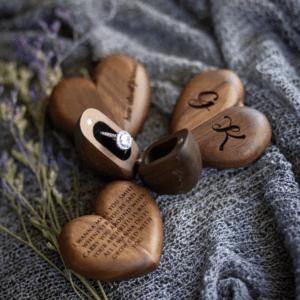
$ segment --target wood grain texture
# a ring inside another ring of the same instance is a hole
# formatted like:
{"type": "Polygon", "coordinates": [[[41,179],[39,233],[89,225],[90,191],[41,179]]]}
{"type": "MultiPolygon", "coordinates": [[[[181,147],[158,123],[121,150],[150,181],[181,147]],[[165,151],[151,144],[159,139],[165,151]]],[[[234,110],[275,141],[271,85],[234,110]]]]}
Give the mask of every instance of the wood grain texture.
{"type": "Polygon", "coordinates": [[[200,152],[192,133],[186,129],[183,129],[156,142],[147,149],[139,166],[138,171],[139,176],[144,183],[155,192],[165,194],[178,194],[187,192],[195,186],[199,179],[201,172],[202,165],[200,152]]]}
{"type": "Polygon", "coordinates": [[[146,270],[150,272],[156,267],[150,257],[139,247],[134,247],[130,246],[129,239],[122,234],[116,227],[102,217],[94,215],[87,215],[72,220],[64,227],[60,235],[59,242],[59,246],[60,252],[65,262],[70,269],[83,276],[96,280],[105,280],[109,281],[116,280],[121,280],[140,276],[145,274],[146,270]]]}
{"type": "Polygon", "coordinates": [[[120,230],[129,240],[130,245],[137,245],[141,248],[148,254],[150,259],[153,263],[153,268],[157,268],[159,264],[161,256],[163,243],[163,225],[159,209],[153,197],[146,189],[139,185],[128,181],[115,181],[106,185],[99,193],[95,202],[95,213],[105,218],[120,230]]]}
{"type": "Polygon", "coordinates": [[[235,168],[244,166],[256,160],[265,150],[271,139],[272,133],[270,124],[266,117],[255,109],[243,107],[233,107],[225,110],[192,130],[192,133],[200,149],[203,165],[218,168],[235,168]]]}
{"type": "Polygon", "coordinates": [[[142,128],[151,103],[151,91],[149,79],[145,68],[133,58],[122,54],[116,54],[107,57],[98,64],[94,73],[94,82],[88,79],[72,77],[63,80],[58,83],[53,90],[49,100],[48,112],[53,123],[57,128],[73,137],[76,124],[83,111],[89,108],[94,108],[99,110],[120,127],[129,132],[134,138],[142,128]]]}
{"type": "Polygon", "coordinates": [[[89,215],[80,217],[69,222],[63,229],[60,235],[59,242],[59,246],[61,254],[64,260],[69,267],[76,272],[91,279],[100,280],[122,280],[136,277],[144,275],[156,269],[159,264],[162,250],[163,238],[163,226],[159,210],[154,199],[149,192],[142,187],[134,183],[127,181],[115,181],[106,185],[99,193],[95,202],[95,213],[99,215],[89,215]]]}
{"type": "Polygon", "coordinates": [[[145,68],[133,58],[123,54],[117,54],[106,57],[107,58],[99,63],[94,72],[94,81],[99,92],[104,98],[107,104],[113,112],[114,115],[117,120],[116,122],[120,127],[128,132],[134,137],[136,136],[141,129],[146,119],[151,102],[151,94],[150,81],[145,68]]]}
{"type": "Polygon", "coordinates": [[[75,142],[78,150],[82,157],[89,167],[97,173],[104,176],[117,179],[132,179],[135,174],[135,169],[136,161],[139,157],[140,153],[137,144],[133,141],[131,149],[131,153],[128,159],[122,160],[100,143],[96,139],[93,132],[93,126],[100,121],[106,124],[117,133],[122,129],[118,126],[102,113],[95,109],[90,108],[84,111],[78,121],[75,132],[75,142]],[[89,118],[93,123],[92,125],[88,125],[89,118]]]}
{"type": "Polygon", "coordinates": [[[233,72],[229,70],[220,69],[206,72],[196,76],[190,80],[182,92],[174,109],[171,120],[170,127],[170,134],[185,128],[191,130],[203,123],[225,109],[230,107],[243,105],[244,95],[244,90],[243,85],[239,77],[233,72]]]}

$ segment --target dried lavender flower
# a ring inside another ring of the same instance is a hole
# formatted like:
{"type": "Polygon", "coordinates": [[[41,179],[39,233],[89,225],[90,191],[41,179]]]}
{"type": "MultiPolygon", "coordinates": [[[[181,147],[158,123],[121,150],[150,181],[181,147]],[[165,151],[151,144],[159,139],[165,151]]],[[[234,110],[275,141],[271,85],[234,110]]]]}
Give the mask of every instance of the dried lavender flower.
{"type": "MultiPolygon", "coordinates": [[[[18,236],[0,223],[0,228],[23,243],[29,246],[71,283],[74,290],[80,298],[85,297],[89,299],[102,299],[93,287],[81,276],[71,271],[65,266],[64,272],[47,257],[34,245],[26,227],[25,219],[38,228],[46,239],[48,248],[59,252],[58,237],[62,227],[58,218],[58,210],[62,210],[68,220],[79,215],[78,197],[77,170],[74,161],[65,158],[61,153],[55,154],[51,143],[44,138],[44,122],[47,99],[53,88],[63,76],[61,65],[62,61],[81,43],[86,40],[87,35],[80,36],[70,13],[60,10],[56,10],[56,15],[72,27],[74,40],[70,48],[59,36],[61,21],[56,19],[50,26],[43,20],[35,20],[47,35],[33,40],[20,33],[13,35],[17,52],[27,65],[18,67],[15,63],[0,62],[0,97],[2,97],[0,104],[0,121],[8,128],[14,139],[15,145],[10,152],[3,152],[0,161],[0,171],[2,195],[10,202],[11,206],[19,216],[21,225],[24,232],[25,238],[18,236]],[[66,200],[58,190],[56,184],[57,177],[62,167],[67,168],[73,173],[73,192],[66,200]],[[29,169],[34,175],[39,189],[40,195],[31,199],[27,199],[24,193],[24,169],[29,169]],[[25,133],[29,123],[28,116],[33,120],[39,138],[27,138],[25,133]],[[73,282],[72,274],[76,276],[78,280],[82,282],[88,292],[83,290],[73,282]],[[48,40],[53,40],[53,49],[49,49],[49,42],[46,46],[48,40]],[[5,88],[8,92],[4,93],[5,88]]],[[[101,284],[98,282],[103,298],[107,299],[101,284]]]]}

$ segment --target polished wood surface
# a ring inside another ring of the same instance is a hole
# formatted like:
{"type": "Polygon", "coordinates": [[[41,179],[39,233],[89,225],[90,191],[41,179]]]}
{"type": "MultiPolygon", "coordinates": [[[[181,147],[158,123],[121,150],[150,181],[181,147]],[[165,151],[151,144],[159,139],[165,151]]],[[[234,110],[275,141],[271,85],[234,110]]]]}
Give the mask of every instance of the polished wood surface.
{"type": "Polygon", "coordinates": [[[93,78],[100,95],[104,98],[106,103],[113,112],[116,119],[115,123],[135,137],[142,127],[146,119],[151,102],[151,94],[150,81],[145,68],[133,58],[123,54],[115,54],[108,57],[97,65],[93,78]]]}
{"type": "Polygon", "coordinates": [[[271,139],[272,133],[270,124],[266,117],[255,109],[244,107],[234,107],[226,109],[204,123],[193,129],[192,133],[200,149],[203,165],[218,168],[235,168],[244,166],[256,160],[265,150],[271,139]]]}
{"type": "Polygon", "coordinates": [[[139,176],[141,179],[149,188],[158,193],[167,194],[178,194],[187,192],[195,186],[200,176],[202,165],[200,152],[196,142],[191,132],[186,129],[183,129],[158,141],[153,144],[147,149],[139,166],[138,171],[139,176]]]}
{"type": "MultiPolygon", "coordinates": [[[[77,123],[75,134],[75,142],[78,150],[85,162],[92,170],[101,175],[104,176],[117,179],[132,179],[135,174],[135,168],[136,162],[140,155],[140,153],[137,144],[133,140],[132,146],[128,153],[131,154],[126,159],[122,159],[108,149],[109,148],[102,144],[95,138],[94,131],[94,127],[98,122],[102,122],[117,133],[122,129],[102,113],[95,109],[91,108],[84,111],[77,123]],[[88,123],[92,120],[92,124],[88,123]]],[[[114,143],[115,143],[110,137],[109,139],[114,143]]]]}
{"type": "Polygon", "coordinates": [[[89,108],[94,108],[99,110],[120,127],[129,132],[134,138],[142,128],[150,106],[151,98],[151,91],[149,79],[145,68],[133,58],[122,54],[116,54],[107,57],[98,64],[94,73],[94,82],[87,79],[74,77],[65,79],[59,82],[53,90],[49,100],[48,112],[53,123],[56,127],[71,136],[73,136],[77,121],[83,111],[89,108]]]}
{"type": "Polygon", "coordinates": [[[243,105],[244,95],[244,90],[243,85],[239,77],[233,72],[229,70],[220,69],[206,72],[196,76],[190,80],[182,92],[174,109],[171,120],[170,127],[170,134],[185,128],[191,130],[203,123],[225,109],[230,107],[243,105]]]}
{"type": "Polygon", "coordinates": [[[95,215],[82,216],[69,222],[62,230],[59,240],[60,251],[64,260],[69,267],[76,272],[91,279],[100,280],[120,280],[132,278],[144,275],[156,269],[159,264],[162,250],[163,238],[163,226],[159,210],[154,199],[149,192],[142,187],[134,183],[126,181],[116,181],[108,184],[99,192],[95,204],[95,215]]]}

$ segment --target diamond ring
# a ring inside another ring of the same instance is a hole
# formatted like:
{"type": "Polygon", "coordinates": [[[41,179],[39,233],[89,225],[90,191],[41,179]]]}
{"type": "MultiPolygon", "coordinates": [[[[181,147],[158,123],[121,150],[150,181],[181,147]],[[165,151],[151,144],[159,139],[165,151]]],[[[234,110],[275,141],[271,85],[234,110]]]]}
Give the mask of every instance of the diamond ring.
{"type": "Polygon", "coordinates": [[[129,133],[126,131],[122,130],[117,134],[105,132],[100,131],[99,133],[104,136],[110,137],[115,140],[116,140],[116,144],[119,149],[122,150],[126,151],[131,148],[133,139],[129,133]]]}

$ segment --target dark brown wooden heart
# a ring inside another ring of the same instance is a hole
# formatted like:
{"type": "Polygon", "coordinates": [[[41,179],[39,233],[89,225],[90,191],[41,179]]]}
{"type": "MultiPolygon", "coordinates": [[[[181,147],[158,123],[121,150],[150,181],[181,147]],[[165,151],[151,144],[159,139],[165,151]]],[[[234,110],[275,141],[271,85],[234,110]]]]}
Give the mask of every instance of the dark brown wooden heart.
{"type": "Polygon", "coordinates": [[[158,193],[167,194],[178,194],[187,192],[195,186],[199,179],[202,167],[201,155],[197,144],[191,132],[185,128],[156,142],[147,148],[138,169],[138,174],[141,179],[149,188],[158,193]]]}
{"type": "Polygon", "coordinates": [[[138,134],[144,123],[150,106],[151,98],[151,92],[149,79],[145,68],[133,58],[122,54],[116,54],[107,57],[98,64],[94,73],[94,82],[88,79],[71,77],[61,81],[55,86],[50,97],[48,109],[51,118],[55,126],[69,135],[73,136],[75,127],[78,119],[85,109],[92,108],[99,110],[120,127],[128,132],[134,137],[138,134]]]}
{"type": "Polygon", "coordinates": [[[191,130],[203,123],[225,109],[234,106],[243,106],[244,94],[244,90],[243,85],[239,77],[233,72],[225,69],[209,71],[196,76],[190,80],[182,92],[176,105],[173,112],[170,125],[170,134],[185,128],[191,130]]]}
{"type": "Polygon", "coordinates": [[[116,181],[108,184],[100,192],[97,197],[95,204],[95,211],[98,215],[93,215],[83,216],[73,220],[64,227],[60,235],[59,244],[61,255],[68,266],[77,273],[95,280],[121,280],[141,276],[153,271],[158,267],[162,251],[163,235],[163,229],[162,222],[159,210],[154,199],[149,192],[142,187],[134,183],[126,181],[116,181]]]}
{"type": "Polygon", "coordinates": [[[200,149],[203,165],[218,168],[235,168],[247,165],[257,159],[265,150],[271,139],[272,133],[270,124],[266,117],[255,109],[244,107],[228,108],[192,130],[192,133],[200,149]]]}

